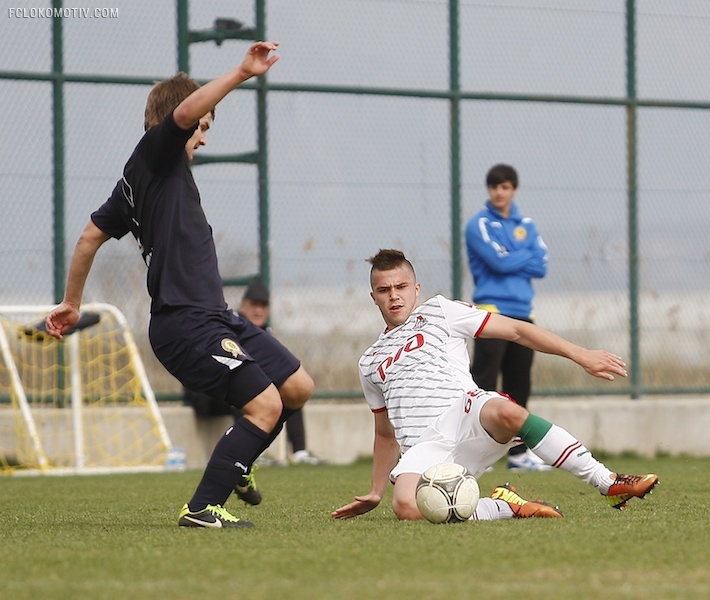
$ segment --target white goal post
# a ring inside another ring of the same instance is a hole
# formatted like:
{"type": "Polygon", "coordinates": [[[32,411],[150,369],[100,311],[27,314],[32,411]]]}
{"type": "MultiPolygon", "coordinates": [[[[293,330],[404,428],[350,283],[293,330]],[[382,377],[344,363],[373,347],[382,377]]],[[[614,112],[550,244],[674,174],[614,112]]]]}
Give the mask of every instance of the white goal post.
{"type": "Polygon", "coordinates": [[[164,470],[172,445],[130,328],[124,316],[114,305],[90,302],[82,306],[80,322],[59,341],[44,331],[43,318],[54,306],[0,306],[0,474],[49,474],[130,472],[164,470]]]}

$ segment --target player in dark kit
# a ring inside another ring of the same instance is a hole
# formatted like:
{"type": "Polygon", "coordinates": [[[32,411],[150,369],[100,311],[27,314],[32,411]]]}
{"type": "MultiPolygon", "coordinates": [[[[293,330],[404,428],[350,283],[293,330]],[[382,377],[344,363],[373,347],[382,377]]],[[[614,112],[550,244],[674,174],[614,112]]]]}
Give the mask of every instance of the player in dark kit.
{"type": "Polygon", "coordinates": [[[200,527],[247,527],[253,525],[230,514],[223,506],[233,490],[249,486],[251,465],[278,435],[286,419],[305,404],[313,390],[313,381],[294,356],[271,335],[231,311],[225,302],[212,232],[201,206],[200,197],[189,167],[195,151],[207,142],[205,137],[214,117],[214,108],[230,91],[253,76],[263,75],[278,59],[276,42],[258,42],[253,44],[238,67],[201,87],[183,73],[156,85],[149,95],[145,113],[145,133],[124,168],[123,175],[108,200],[92,215],[77,243],[70,267],[64,299],[46,318],[47,331],[59,339],[78,320],[83,288],[95,255],[101,245],[112,237],[118,239],[130,232],[137,238],[147,267],[147,287],[152,300],[149,333],[151,345],[158,359],[186,388],[210,394],[240,408],[243,414],[217,443],[193,498],[181,509],[178,525],[200,527]]]}

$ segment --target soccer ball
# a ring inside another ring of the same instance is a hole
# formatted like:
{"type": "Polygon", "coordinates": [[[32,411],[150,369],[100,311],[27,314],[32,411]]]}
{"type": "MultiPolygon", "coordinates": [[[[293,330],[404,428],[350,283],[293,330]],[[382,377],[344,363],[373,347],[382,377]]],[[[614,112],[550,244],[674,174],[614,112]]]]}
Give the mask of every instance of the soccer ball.
{"type": "Polygon", "coordinates": [[[477,480],[461,465],[454,463],[441,463],[428,468],[421,476],[416,489],[416,503],[423,516],[429,521],[437,524],[442,523],[459,522],[467,520],[473,515],[479,500],[480,492],[477,480]]]}

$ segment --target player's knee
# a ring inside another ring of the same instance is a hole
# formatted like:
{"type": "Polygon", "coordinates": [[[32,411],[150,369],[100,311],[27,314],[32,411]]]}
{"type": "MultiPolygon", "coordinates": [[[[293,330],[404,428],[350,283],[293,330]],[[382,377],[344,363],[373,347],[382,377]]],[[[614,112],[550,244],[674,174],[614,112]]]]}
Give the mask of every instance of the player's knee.
{"type": "Polygon", "coordinates": [[[480,417],[480,421],[485,430],[497,441],[501,443],[506,443],[516,435],[518,434],[529,412],[515,402],[502,398],[493,398],[484,404],[481,410],[480,417]]]}
{"type": "Polygon", "coordinates": [[[275,427],[279,420],[283,409],[283,405],[278,390],[272,384],[245,405],[242,410],[252,422],[264,431],[270,431],[275,427]]]}
{"type": "Polygon", "coordinates": [[[313,393],[315,385],[309,374],[301,367],[286,380],[279,390],[284,405],[291,409],[298,409],[304,406],[313,393]]]}
{"type": "Polygon", "coordinates": [[[528,415],[528,411],[524,408],[513,402],[505,402],[498,405],[497,416],[497,420],[499,427],[509,432],[513,435],[518,433],[528,415]]]}
{"type": "Polygon", "coordinates": [[[403,520],[415,520],[422,519],[422,516],[416,504],[415,498],[413,497],[410,499],[394,498],[392,502],[392,507],[394,512],[398,519],[403,520]]]}

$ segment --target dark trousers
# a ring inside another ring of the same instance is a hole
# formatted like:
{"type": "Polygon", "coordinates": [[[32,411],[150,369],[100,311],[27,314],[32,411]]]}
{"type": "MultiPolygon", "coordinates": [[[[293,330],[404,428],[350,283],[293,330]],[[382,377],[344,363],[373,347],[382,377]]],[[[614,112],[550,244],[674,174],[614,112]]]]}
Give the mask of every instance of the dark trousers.
{"type": "Polygon", "coordinates": [[[291,444],[292,452],[302,451],[306,449],[306,439],[304,419],[302,410],[299,410],[289,417],[285,424],[288,442],[291,444]]]}
{"type": "MultiPolygon", "coordinates": [[[[475,382],[481,388],[488,391],[498,391],[506,393],[520,405],[526,408],[531,389],[531,370],[534,354],[533,350],[513,342],[495,339],[476,339],[474,343],[474,355],[471,368],[471,372],[475,382]],[[500,374],[502,383],[497,383],[500,374]]],[[[510,450],[510,454],[518,454],[527,450],[523,444],[510,450]]]]}

